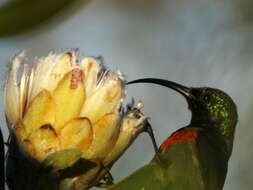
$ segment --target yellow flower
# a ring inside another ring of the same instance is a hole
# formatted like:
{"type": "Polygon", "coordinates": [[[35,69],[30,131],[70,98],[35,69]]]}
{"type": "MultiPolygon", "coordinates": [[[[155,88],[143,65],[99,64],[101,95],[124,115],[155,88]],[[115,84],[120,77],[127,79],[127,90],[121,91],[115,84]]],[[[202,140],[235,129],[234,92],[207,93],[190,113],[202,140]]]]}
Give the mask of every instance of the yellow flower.
{"type": "Polygon", "coordinates": [[[111,166],[126,149],[143,128],[145,119],[143,115],[136,115],[136,110],[140,109],[141,106],[127,112],[122,112],[122,103],[125,92],[124,83],[122,75],[118,72],[107,70],[95,59],[91,57],[84,57],[78,56],[74,53],[64,53],[62,54],[51,54],[46,57],[35,60],[32,69],[25,63],[25,56],[21,54],[15,57],[12,62],[10,72],[6,82],[5,91],[5,110],[9,126],[16,136],[19,147],[26,155],[40,162],[46,159],[49,155],[63,150],[74,149],[80,150],[84,159],[97,161],[105,166],[111,166]],[[23,68],[19,81],[20,69],[21,64],[23,68]]]}

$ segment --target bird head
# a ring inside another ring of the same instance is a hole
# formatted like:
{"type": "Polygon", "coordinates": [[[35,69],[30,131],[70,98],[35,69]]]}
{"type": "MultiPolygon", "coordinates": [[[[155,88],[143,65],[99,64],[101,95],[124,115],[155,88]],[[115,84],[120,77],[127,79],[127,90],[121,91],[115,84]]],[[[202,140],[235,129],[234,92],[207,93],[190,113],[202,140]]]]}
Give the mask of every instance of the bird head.
{"type": "Polygon", "coordinates": [[[224,92],[218,89],[205,87],[197,88],[190,88],[174,82],[166,80],[153,78],[144,78],[142,79],[138,79],[127,83],[129,84],[138,83],[152,83],[164,86],[172,89],[178,92],[183,95],[186,99],[188,103],[189,108],[192,112],[191,125],[194,126],[198,126],[207,128],[211,128],[218,132],[224,139],[227,145],[228,151],[230,155],[231,151],[232,151],[233,139],[238,116],[237,115],[237,111],[236,106],[234,102],[230,96],[224,92]]]}

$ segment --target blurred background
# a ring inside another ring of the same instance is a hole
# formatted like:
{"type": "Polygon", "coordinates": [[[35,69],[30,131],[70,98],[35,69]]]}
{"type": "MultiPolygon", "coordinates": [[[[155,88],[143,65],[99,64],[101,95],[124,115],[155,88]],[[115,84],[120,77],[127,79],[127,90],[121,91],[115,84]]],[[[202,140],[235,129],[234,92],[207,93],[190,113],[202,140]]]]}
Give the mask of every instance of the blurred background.
{"type": "MultiPolygon", "coordinates": [[[[13,36],[0,38],[0,61],[1,97],[3,97],[3,86],[10,58],[16,53],[22,50],[26,50],[28,57],[46,56],[50,51],[61,51],[73,48],[78,48],[81,54],[89,56],[103,56],[107,67],[121,70],[128,80],[144,77],[157,77],[172,80],[188,86],[208,86],[222,89],[232,96],[238,106],[239,120],[235,137],[233,154],[230,160],[228,173],[224,190],[251,190],[253,186],[253,116],[253,11],[253,3],[249,0],[153,0],[88,0],[77,0],[64,11],[59,13],[52,19],[33,30],[13,36]]],[[[137,100],[142,100],[145,105],[144,111],[146,115],[150,116],[156,137],[159,144],[172,132],[188,124],[191,116],[184,98],[173,91],[158,86],[144,85],[127,86],[127,96],[125,102],[129,102],[133,96],[137,100]]],[[[120,179],[149,161],[154,154],[151,142],[147,135],[142,134],[115,165],[112,169],[112,173],[116,180],[120,179]]],[[[4,119],[3,98],[1,98],[1,127],[4,132],[6,140],[8,132],[4,119]]],[[[3,5],[7,0],[1,0],[3,5]]]]}

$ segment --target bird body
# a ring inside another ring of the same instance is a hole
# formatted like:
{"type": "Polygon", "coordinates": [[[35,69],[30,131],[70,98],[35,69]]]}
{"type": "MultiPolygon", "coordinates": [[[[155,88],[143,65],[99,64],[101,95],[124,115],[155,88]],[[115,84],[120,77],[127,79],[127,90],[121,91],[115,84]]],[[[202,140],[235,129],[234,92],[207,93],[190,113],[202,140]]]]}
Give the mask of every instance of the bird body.
{"type": "Polygon", "coordinates": [[[122,190],[131,188],[131,190],[218,190],[222,190],[224,185],[227,172],[228,162],[232,151],[235,128],[237,121],[237,112],[235,103],[227,94],[220,90],[211,88],[188,88],[173,82],[159,79],[140,79],[129,83],[145,82],[150,83],[154,83],[169,87],[181,93],[186,99],[192,114],[192,118],[189,125],[178,130],[171,134],[160,146],[159,150],[150,163],[139,169],[129,176],[112,186],[109,190],[122,190]]]}
{"type": "Polygon", "coordinates": [[[166,139],[161,145],[159,149],[160,161],[157,159],[157,155],[155,155],[151,162],[138,170],[112,187],[110,190],[116,190],[118,189],[127,190],[130,186],[132,190],[177,190],[222,190],[226,176],[228,156],[220,144],[221,143],[225,144],[215,133],[202,128],[202,127],[187,126],[175,132],[166,139]],[[218,138],[214,141],[212,138],[216,136],[218,138]]]}
{"type": "Polygon", "coordinates": [[[187,189],[198,190],[219,190],[223,187],[227,169],[227,165],[228,157],[220,145],[225,145],[215,132],[210,131],[201,127],[193,126],[190,125],[175,132],[168,138],[164,141],[160,147],[160,153],[163,159],[165,159],[161,161],[169,164],[164,167],[164,173],[165,179],[160,182],[165,185],[163,189],[172,189],[183,190],[187,189]],[[212,140],[215,136],[216,141],[212,140]]]}

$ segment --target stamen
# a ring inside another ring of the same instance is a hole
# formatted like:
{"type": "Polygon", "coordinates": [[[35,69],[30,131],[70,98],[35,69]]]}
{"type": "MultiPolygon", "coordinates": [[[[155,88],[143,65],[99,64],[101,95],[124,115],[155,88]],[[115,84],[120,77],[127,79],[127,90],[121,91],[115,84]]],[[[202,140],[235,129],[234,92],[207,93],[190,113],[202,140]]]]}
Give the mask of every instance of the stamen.
{"type": "Polygon", "coordinates": [[[72,89],[76,89],[78,86],[78,82],[83,80],[84,77],[83,74],[82,70],[78,69],[80,68],[76,68],[72,70],[72,75],[70,87],[72,89]]]}

